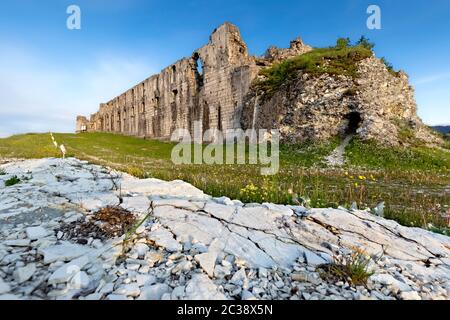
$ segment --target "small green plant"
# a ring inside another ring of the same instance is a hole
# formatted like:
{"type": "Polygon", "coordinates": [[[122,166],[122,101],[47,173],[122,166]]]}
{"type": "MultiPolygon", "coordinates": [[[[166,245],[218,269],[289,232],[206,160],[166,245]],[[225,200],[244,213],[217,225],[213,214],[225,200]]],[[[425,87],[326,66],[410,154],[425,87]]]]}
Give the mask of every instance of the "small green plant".
{"type": "Polygon", "coordinates": [[[428,228],[428,230],[434,232],[434,233],[438,233],[450,237],[450,227],[436,227],[432,225],[429,225],[428,228]]]}
{"type": "Polygon", "coordinates": [[[389,72],[390,73],[394,76],[398,77],[399,76],[399,72],[395,71],[393,64],[388,61],[387,60],[385,57],[383,57],[379,60],[384,63],[386,67],[389,72]]]}
{"type": "Polygon", "coordinates": [[[365,286],[370,276],[371,276],[375,273],[369,269],[369,265],[372,260],[370,256],[364,251],[358,248],[354,248],[354,250],[351,254],[337,258],[335,258],[335,262],[330,264],[326,264],[318,266],[318,272],[323,279],[331,282],[335,282],[339,281],[348,282],[355,286],[365,286]]]}
{"type": "Polygon", "coordinates": [[[414,130],[408,122],[400,120],[396,120],[395,123],[397,127],[398,136],[399,138],[403,143],[407,143],[412,145],[416,145],[420,144],[418,140],[415,136],[415,132],[414,130]]]}
{"type": "Polygon", "coordinates": [[[347,48],[349,47],[351,42],[350,38],[339,38],[336,43],[336,48],[341,49],[347,48]]]}
{"type": "Polygon", "coordinates": [[[7,187],[15,185],[19,183],[20,183],[21,180],[16,176],[13,176],[13,177],[5,181],[5,186],[7,187]]]}
{"type": "Polygon", "coordinates": [[[117,261],[119,264],[125,260],[127,256],[127,252],[128,252],[130,248],[130,244],[133,237],[136,233],[137,229],[145,223],[152,215],[152,211],[150,208],[149,211],[145,217],[140,221],[133,225],[125,234],[122,244],[122,251],[117,261]]]}
{"type": "Polygon", "coordinates": [[[2,169],[0,169],[0,176],[5,175],[6,175],[6,172],[2,169]]]}
{"type": "Polygon", "coordinates": [[[361,36],[361,37],[356,43],[357,46],[361,46],[368,49],[369,50],[373,50],[375,46],[375,44],[371,42],[370,41],[369,39],[364,36],[361,36]]]}

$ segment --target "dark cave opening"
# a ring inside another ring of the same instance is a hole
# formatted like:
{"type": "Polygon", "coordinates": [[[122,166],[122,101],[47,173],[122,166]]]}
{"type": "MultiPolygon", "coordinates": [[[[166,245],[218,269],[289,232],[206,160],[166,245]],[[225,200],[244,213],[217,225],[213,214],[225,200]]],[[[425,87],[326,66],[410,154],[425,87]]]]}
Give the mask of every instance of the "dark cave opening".
{"type": "Polygon", "coordinates": [[[360,126],[362,121],[361,114],[358,112],[350,112],[346,117],[348,121],[348,124],[345,133],[346,135],[355,134],[356,134],[357,130],[360,126]]]}

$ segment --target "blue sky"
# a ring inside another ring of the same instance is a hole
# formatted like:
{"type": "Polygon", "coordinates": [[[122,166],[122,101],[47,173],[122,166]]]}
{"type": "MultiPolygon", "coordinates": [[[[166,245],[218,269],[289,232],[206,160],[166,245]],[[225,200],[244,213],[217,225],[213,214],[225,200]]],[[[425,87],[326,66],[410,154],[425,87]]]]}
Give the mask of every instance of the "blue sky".
{"type": "Polygon", "coordinates": [[[77,114],[89,114],[96,111],[100,102],[104,102],[184,56],[188,56],[197,48],[205,44],[212,30],[226,20],[238,25],[251,53],[261,55],[271,45],[286,47],[291,39],[300,36],[311,46],[327,46],[335,43],[336,38],[346,36],[356,39],[364,34],[376,43],[377,56],[385,56],[394,66],[407,72],[415,88],[419,114],[427,124],[450,124],[450,104],[448,97],[450,86],[450,0],[385,1],[345,0],[336,1],[240,0],[219,1],[215,0],[162,1],[150,0],[15,0],[0,2],[0,136],[26,132],[70,132],[74,130],[74,119],[77,114]],[[382,30],[368,30],[366,26],[366,9],[371,4],[380,5],[382,12],[382,30]],[[81,8],[82,30],[66,29],[67,7],[73,3],[81,8]]]}

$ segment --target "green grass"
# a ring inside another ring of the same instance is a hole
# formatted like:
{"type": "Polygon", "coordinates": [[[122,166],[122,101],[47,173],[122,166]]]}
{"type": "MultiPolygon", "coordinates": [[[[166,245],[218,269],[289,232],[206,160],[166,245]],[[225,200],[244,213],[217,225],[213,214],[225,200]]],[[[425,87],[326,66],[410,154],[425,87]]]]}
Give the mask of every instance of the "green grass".
{"type": "Polygon", "coordinates": [[[17,176],[13,176],[13,177],[5,181],[5,185],[6,187],[13,186],[21,182],[21,181],[17,176]]]}
{"type": "Polygon", "coordinates": [[[375,273],[371,270],[369,270],[369,265],[372,259],[365,252],[355,247],[355,251],[345,257],[341,257],[340,259],[335,259],[335,262],[331,264],[321,265],[317,268],[319,273],[323,279],[333,283],[340,281],[345,282],[343,283],[350,282],[354,286],[366,286],[368,279],[375,273]]]}
{"type": "Polygon", "coordinates": [[[450,150],[450,134],[447,134],[444,146],[444,148],[450,150]]]}
{"type": "Polygon", "coordinates": [[[267,77],[257,84],[259,88],[270,94],[278,90],[282,85],[291,81],[296,78],[299,70],[314,76],[325,74],[350,76],[356,79],[357,75],[357,62],[372,56],[373,52],[369,49],[361,45],[356,46],[342,47],[318,48],[299,56],[283,61],[261,71],[262,75],[267,77]]]}
{"type": "Polygon", "coordinates": [[[407,148],[389,148],[380,146],[373,142],[364,142],[354,139],[350,144],[346,150],[346,154],[352,166],[363,167],[373,169],[377,169],[381,168],[393,171],[401,171],[407,174],[414,174],[412,171],[430,172],[431,171],[437,174],[449,173],[450,167],[450,152],[438,149],[433,149],[423,146],[414,146],[407,148]]]}
{"type": "MultiPolygon", "coordinates": [[[[340,169],[328,168],[320,161],[339,144],[339,139],[333,139],[325,143],[316,144],[280,145],[280,171],[276,176],[265,177],[260,175],[260,165],[173,165],[170,159],[173,143],[142,139],[106,133],[87,133],[85,134],[54,134],[56,141],[65,145],[70,156],[122,170],[141,178],[152,177],[167,180],[181,179],[190,183],[214,196],[226,196],[246,202],[270,202],[286,204],[293,204],[302,199],[312,207],[326,207],[349,206],[355,201],[359,208],[374,207],[383,200],[386,204],[385,216],[398,221],[405,225],[432,228],[444,233],[448,222],[440,215],[449,209],[450,201],[449,191],[450,179],[449,165],[450,161],[450,153],[443,150],[415,147],[409,149],[380,147],[373,143],[363,143],[355,139],[347,149],[349,165],[340,169]]],[[[53,146],[49,134],[29,134],[0,139],[0,157],[25,158],[60,157],[60,151],[53,146]]]]}

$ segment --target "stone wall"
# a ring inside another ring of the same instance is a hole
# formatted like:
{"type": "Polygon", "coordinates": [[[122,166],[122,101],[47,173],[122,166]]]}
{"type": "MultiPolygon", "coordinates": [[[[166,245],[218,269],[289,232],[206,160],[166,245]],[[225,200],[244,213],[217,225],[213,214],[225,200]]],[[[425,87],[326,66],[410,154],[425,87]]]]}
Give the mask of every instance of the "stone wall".
{"type": "Polygon", "coordinates": [[[264,56],[265,61],[271,63],[280,62],[287,59],[291,57],[297,56],[308,52],[312,50],[312,47],[305,45],[301,38],[297,38],[290,42],[290,48],[279,48],[272,46],[267,50],[264,56]]]}
{"type": "Polygon", "coordinates": [[[89,127],[90,123],[88,119],[86,117],[82,116],[78,116],[76,120],[76,132],[85,132],[89,130],[89,127]]]}
{"type": "MultiPolygon", "coordinates": [[[[194,52],[191,57],[182,59],[161,71],[158,75],[152,76],[109,102],[100,105],[99,111],[92,115],[87,126],[87,131],[98,131],[113,132],[142,137],[168,139],[175,129],[181,128],[193,130],[194,121],[200,121],[204,130],[211,128],[226,129],[240,125],[236,110],[242,109],[242,101],[259,69],[256,65],[254,57],[249,56],[247,48],[240,35],[238,28],[231,24],[225,23],[214,31],[208,44],[194,52]]],[[[77,121],[77,132],[82,131],[81,127],[86,124],[82,116],[77,121]]]]}

